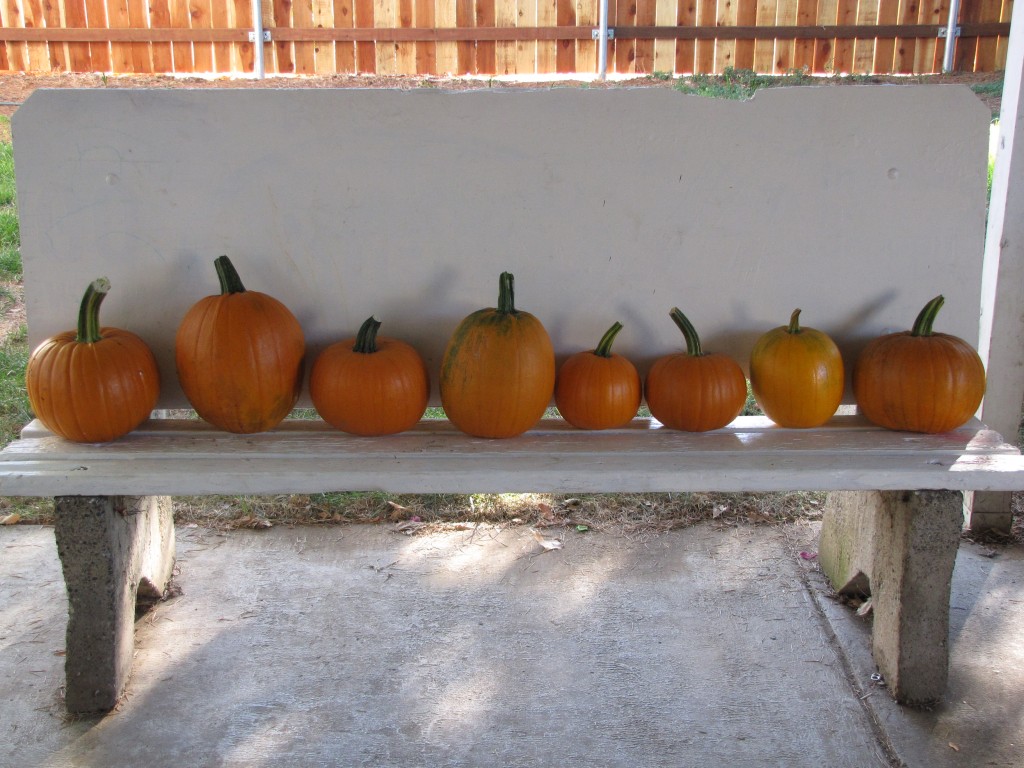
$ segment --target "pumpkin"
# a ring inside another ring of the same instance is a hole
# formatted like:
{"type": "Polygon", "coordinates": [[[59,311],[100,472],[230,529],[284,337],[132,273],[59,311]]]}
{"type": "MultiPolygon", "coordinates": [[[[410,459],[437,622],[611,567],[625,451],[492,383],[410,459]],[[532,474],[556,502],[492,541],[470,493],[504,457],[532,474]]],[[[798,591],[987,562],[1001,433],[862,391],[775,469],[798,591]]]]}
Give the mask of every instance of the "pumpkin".
{"type": "Polygon", "coordinates": [[[460,321],[448,342],[443,356],[439,382],[442,405],[449,419],[458,429],[472,436],[491,438],[513,437],[526,431],[541,418],[552,397],[555,379],[555,361],[551,341],[541,322],[530,313],[516,309],[514,303],[514,277],[505,271],[499,278],[499,294],[497,307],[478,310],[460,321]]]}
{"type": "Polygon", "coordinates": [[[712,430],[726,426],[738,416],[746,402],[747,390],[745,377],[738,363],[725,354],[703,352],[697,331],[679,308],[673,308],[669,314],[684,335],[687,351],[663,356],[655,360],[648,372],[645,383],[645,396],[652,415],[665,426],[679,430],[697,432],[712,430]]]}
{"type": "Polygon", "coordinates": [[[871,340],[858,357],[853,374],[854,395],[860,411],[871,422],[890,429],[926,433],[940,433],[954,429],[966,423],[978,409],[984,395],[986,383],[983,363],[973,347],[958,337],[933,331],[934,321],[945,300],[941,295],[928,302],[918,315],[911,330],[882,336],[871,340]]]}
{"type": "Polygon", "coordinates": [[[89,285],[81,301],[76,330],[60,333],[42,342],[31,354],[26,368],[26,389],[31,406],[37,417],[48,429],[66,439],[77,442],[108,442],[127,434],[146,420],[157,403],[160,385],[159,371],[153,354],[144,341],[133,333],[115,328],[99,327],[99,307],[111,288],[107,278],[99,278],[89,285]]]}
{"type": "Polygon", "coordinates": [[[761,335],[752,349],[750,360],[750,377],[753,394],[764,413],[779,426],[794,428],[808,428],[822,425],[834,415],[842,399],[845,384],[843,362],[839,349],[828,335],[816,329],[799,326],[801,309],[795,309],[787,326],[781,326],[761,335]]]}
{"type": "Polygon", "coordinates": [[[623,326],[616,321],[603,336],[594,350],[576,353],[565,360],[557,374],[554,397],[557,408],[565,420],[577,428],[601,430],[623,426],[636,416],[642,397],[642,383],[636,368],[627,358],[611,352],[612,343],[623,326]]]}
{"type": "Polygon", "coordinates": [[[394,434],[410,428],[418,422],[426,409],[430,387],[428,371],[418,352],[406,342],[377,335],[382,322],[371,316],[361,326],[356,336],[328,346],[319,356],[313,366],[310,378],[310,393],[314,406],[324,420],[338,429],[353,434],[367,436],[394,434]]]}
{"type": "Polygon", "coordinates": [[[175,357],[179,381],[186,396],[201,418],[220,429],[237,433],[254,433],[271,429],[283,420],[297,401],[301,389],[305,348],[303,332],[294,315],[278,300],[264,293],[246,290],[237,272],[226,255],[214,260],[222,293],[201,299],[187,312],[178,329],[175,342],[175,357]]]}

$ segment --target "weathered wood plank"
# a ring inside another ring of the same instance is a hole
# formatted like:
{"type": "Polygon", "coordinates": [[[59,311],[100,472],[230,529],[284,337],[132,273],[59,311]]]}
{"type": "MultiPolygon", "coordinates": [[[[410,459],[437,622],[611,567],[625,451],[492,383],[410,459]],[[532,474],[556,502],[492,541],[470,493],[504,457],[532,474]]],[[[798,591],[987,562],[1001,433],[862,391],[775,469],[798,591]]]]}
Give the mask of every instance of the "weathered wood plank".
{"type": "Polygon", "coordinates": [[[217,432],[201,422],[151,422],[122,440],[106,445],[76,445],[49,435],[36,424],[0,454],[0,495],[306,493],[345,490],[383,490],[395,492],[650,491],[896,490],[907,488],[1005,490],[1024,487],[1024,462],[1015,448],[977,424],[943,436],[908,435],[869,427],[858,416],[839,416],[832,427],[809,430],[781,430],[760,417],[741,417],[728,428],[698,435],[673,431],[639,418],[627,428],[596,433],[576,430],[557,420],[545,421],[523,436],[507,440],[486,440],[464,436],[445,421],[428,421],[401,435],[369,439],[344,435],[319,422],[287,422],[274,432],[245,436],[217,432]]]}

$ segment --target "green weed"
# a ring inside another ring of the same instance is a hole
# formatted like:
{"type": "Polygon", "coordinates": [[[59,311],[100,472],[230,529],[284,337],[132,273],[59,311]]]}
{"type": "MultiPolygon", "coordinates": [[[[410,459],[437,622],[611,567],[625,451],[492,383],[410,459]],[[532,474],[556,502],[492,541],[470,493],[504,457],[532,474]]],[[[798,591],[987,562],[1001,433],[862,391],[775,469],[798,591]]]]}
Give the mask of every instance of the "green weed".
{"type": "Polygon", "coordinates": [[[31,420],[32,415],[25,389],[25,368],[27,364],[29,353],[25,328],[23,326],[0,346],[0,440],[4,445],[16,438],[21,428],[31,420]]]}
{"type": "Polygon", "coordinates": [[[676,87],[680,92],[714,98],[741,100],[750,99],[756,91],[762,88],[786,85],[806,85],[814,80],[805,70],[794,70],[784,75],[771,75],[759,74],[749,69],[736,69],[728,67],[719,75],[698,74],[687,80],[680,80],[676,87]]]}

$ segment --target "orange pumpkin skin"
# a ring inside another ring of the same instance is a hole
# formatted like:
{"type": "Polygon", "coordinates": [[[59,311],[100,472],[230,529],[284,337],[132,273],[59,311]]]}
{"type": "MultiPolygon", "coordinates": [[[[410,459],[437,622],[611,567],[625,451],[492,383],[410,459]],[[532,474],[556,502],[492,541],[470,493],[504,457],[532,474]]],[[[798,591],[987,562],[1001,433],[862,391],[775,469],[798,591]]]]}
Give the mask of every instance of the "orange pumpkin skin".
{"type": "Polygon", "coordinates": [[[245,290],[226,257],[217,259],[218,274],[221,278],[222,294],[202,298],[186,314],[176,334],[175,355],[179,381],[186,396],[201,418],[220,429],[236,433],[254,433],[268,430],[280,423],[295,405],[301,389],[305,348],[303,332],[296,318],[281,302],[266,294],[245,290]]]}
{"type": "Polygon", "coordinates": [[[839,349],[828,335],[816,329],[799,326],[799,308],[793,314],[789,325],[776,328],[762,335],[755,344],[750,357],[750,373],[751,385],[755,398],[766,415],[779,426],[791,428],[810,428],[822,425],[834,415],[842,399],[845,383],[843,362],[839,349]]]}
{"type": "Polygon", "coordinates": [[[654,362],[648,372],[645,383],[645,396],[652,415],[665,426],[682,431],[700,432],[722,428],[735,419],[743,409],[747,393],[746,380],[740,367],[732,358],[720,353],[705,353],[701,350],[699,340],[692,326],[679,310],[674,308],[671,313],[674,320],[683,331],[687,341],[687,352],[663,356],[654,362]]]}
{"type": "Polygon", "coordinates": [[[395,434],[409,429],[419,421],[427,406],[430,388],[428,371],[419,353],[407,342],[375,335],[380,323],[371,317],[356,336],[331,345],[324,350],[314,363],[310,379],[310,394],[315,407],[323,419],[334,427],[351,434],[369,436],[395,434]],[[361,351],[361,342],[365,342],[369,323],[377,323],[373,330],[373,351],[361,351]]]}
{"type": "Polygon", "coordinates": [[[869,421],[889,429],[926,433],[946,432],[963,425],[974,415],[981,403],[986,387],[984,366],[978,354],[971,345],[956,336],[931,332],[931,324],[943,301],[940,295],[924,308],[912,331],[884,335],[869,342],[859,356],[854,368],[853,379],[854,395],[859,408],[869,421]]]}
{"type": "Polygon", "coordinates": [[[642,382],[635,366],[626,358],[610,351],[611,341],[623,325],[616,322],[605,335],[595,350],[576,353],[565,360],[557,374],[554,394],[556,406],[564,419],[577,428],[596,430],[617,428],[629,423],[636,415],[642,399],[642,382]]]}
{"type": "Polygon", "coordinates": [[[472,436],[490,438],[507,438],[521,434],[538,422],[552,398],[556,374],[553,348],[549,337],[541,322],[531,314],[514,308],[511,273],[501,275],[498,307],[478,310],[467,317],[458,325],[448,343],[443,357],[439,381],[442,405],[450,421],[461,431],[472,436]]]}
{"type": "Polygon", "coordinates": [[[132,431],[149,417],[159,398],[160,378],[155,358],[146,343],[136,335],[125,330],[98,327],[98,308],[103,295],[109,290],[109,283],[102,279],[94,282],[83,300],[83,313],[92,291],[101,288],[99,297],[93,296],[94,341],[85,340],[80,331],[63,332],[43,341],[31,354],[26,371],[26,389],[34,413],[47,428],[68,440],[87,443],[112,441],[132,431]]]}

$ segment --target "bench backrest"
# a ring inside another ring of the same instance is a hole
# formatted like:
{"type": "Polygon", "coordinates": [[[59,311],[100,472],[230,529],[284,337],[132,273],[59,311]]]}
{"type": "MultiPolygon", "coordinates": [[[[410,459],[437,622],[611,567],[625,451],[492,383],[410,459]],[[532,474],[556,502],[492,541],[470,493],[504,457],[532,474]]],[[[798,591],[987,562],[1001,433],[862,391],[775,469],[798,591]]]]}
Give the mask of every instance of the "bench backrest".
{"type": "Polygon", "coordinates": [[[907,328],[922,305],[939,292],[948,298],[936,328],[977,341],[984,231],[988,111],[962,86],[798,87],[763,91],[748,103],[711,100],[663,89],[572,89],[469,92],[292,89],[39,91],[15,114],[14,133],[30,342],[73,326],[79,299],[89,280],[106,275],[114,285],[101,317],[104,324],[132,329],[151,343],[163,368],[165,408],[185,405],[174,376],[173,339],[178,322],[193,301],[218,290],[212,259],[230,254],[248,288],[273,294],[295,311],[307,335],[311,358],[328,343],[350,334],[372,313],[383,320],[382,334],[403,337],[420,348],[434,374],[450,331],[467,312],[496,303],[498,273],[515,273],[517,305],[544,320],[560,356],[592,346],[615,319],[626,324],[615,347],[645,368],[653,358],[683,345],[667,311],[676,304],[694,321],[708,349],[732,352],[744,365],[755,338],[802,307],[804,324],[832,332],[850,361],[870,336],[907,328]]]}

